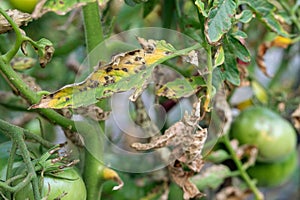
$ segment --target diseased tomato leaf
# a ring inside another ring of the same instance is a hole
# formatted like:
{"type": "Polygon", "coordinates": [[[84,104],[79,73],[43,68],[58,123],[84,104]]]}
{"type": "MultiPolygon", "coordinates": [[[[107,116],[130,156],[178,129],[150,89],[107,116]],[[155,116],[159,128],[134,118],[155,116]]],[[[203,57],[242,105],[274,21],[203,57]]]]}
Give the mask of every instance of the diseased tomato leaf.
{"type": "Polygon", "coordinates": [[[135,101],[137,98],[147,86],[151,77],[154,67],[159,64],[169,59],[186,53],[194,49],[199,48],[199,44],[192,47],[178,51],[171,45],[162,40],[163,41],[146,40],[142,38],[138,38],[142,48],[124,53],[121,53],[113,57],[110,63],[99,67],[82,82],[65,86],[57,91],[43,97],[39,103],[30,107],[33,108],[51,108],[58,109],[68,107],[76,108],[77,107],[90,105],[95,103],[100,99],[112,96],[114,93],[126,91],[134,89],[134,93],[131,95],[130,100],[135,101]]]}
{"type": "Polygon", "coordinates": [[[158,89],[156,94],[159,96],[164,96],[171,99],[176,99],[184,97],[188,97],[194,94],[202,88],[200,87],[205,87],[206,85],[205,80],[200,76],[194,76],[190,78],[179,78],[167,83],[160,88],[158,89]]]}
{"type": "Polygon", "coordinates": [[[216,7],[214,7],[209,11],[207,23],[205,27],[205,31],[206,37],[210,43],[215,43],[219,41],[223,35],[224,34],[229,31],[232,25],[231,20],[234,16],[236,9],[236,5],[234,1],[232,0],[221,0],[217,3],[216,7]]]}
{"type": "MultiPolygon", "coordinates": [[[[44,1],[39,1],[39,3],[37,4],[35,9],[32,15],[34,19],[35,18],[38,18],[48,12],[54,12],[59,15],[64,15],[70,11],[76,8],[78,8],[87,4],[88,3],[94,2],[97,0],[69,0],[65,1],[59,0],[42,0],[44,1]]],[[[98,2],[101,6],[102,5],[108,2],[108,0],[98,0],[98,2]]]]}

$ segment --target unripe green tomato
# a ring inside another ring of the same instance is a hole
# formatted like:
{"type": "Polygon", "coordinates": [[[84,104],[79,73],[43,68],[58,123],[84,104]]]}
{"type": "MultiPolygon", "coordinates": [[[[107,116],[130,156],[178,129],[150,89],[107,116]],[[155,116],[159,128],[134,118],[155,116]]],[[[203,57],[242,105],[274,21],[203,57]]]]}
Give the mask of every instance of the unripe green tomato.
{"type": "Polygon", "coordinates": [[[257,180],[258,187],[259,186],[271,187],[278,186],[282,184],[283,184],[290,179],[293,173],[296,169],[298,165],[297,158],[297,152],[296,150],[290,154],[286,159],[281,162],[271,163],[265,163],[257,162],[254,167],[250,167],[247,171],[250,176],[251,177],[257,180]]]}
{"type": "MultiPolygon", "coordinates": [[[[47,197],[46,199],[52,199],[73,200],[86,200],[86,190],[85,185],[82,179],[78,173],[74,168],[69,168],[57,173],[53,175],[44,175],[43,180],[42,196],[47,197]]],[[[14,200],[23,200],[25,199],[34,200],[33,191],[31,185],[27,185],[15,194],[14,195],[14,200]]],[[[42,180],[39,175],[39,180],[42,180]]]]}
{"type": "Polygon", "coordinates": [[[38,0],[9,0],[10,4],[15,8],[21,11],[29,13],[32,13],[35,7],[38,2],[38,0]]]}
{"type": "Polygon", "coordinates": [[[279,162],[285,158],[289,155],[295,150],[296,146],[296,134],[294,129],[289,122],[284,119],[276,113],[266,108],[262,107],[251,107],[241,112],[237,117],[232,124],[230,132],[230,136],[237,139],[241,144],[248,144],[255,145],[258,149],[258,156],[257,160],[264,162],[279,162]]]}

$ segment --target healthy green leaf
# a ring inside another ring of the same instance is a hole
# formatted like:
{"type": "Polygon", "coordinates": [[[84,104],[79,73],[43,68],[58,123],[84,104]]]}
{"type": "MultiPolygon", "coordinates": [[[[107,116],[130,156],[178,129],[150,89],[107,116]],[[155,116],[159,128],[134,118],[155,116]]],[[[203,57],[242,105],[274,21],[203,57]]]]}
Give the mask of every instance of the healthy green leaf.
{"type": "Polygon", "coordinates": [[[237,16],[237,18],[240,22],[245,23],[249,23],[253,17],[253,15],[252,11],[248,10],[243,10],[242,13],[237,16]]]}
{"type": "Polygon", "coordinates": [[[217,51],[214,57],[214,68],[223,64],[224,62],[225,57],[224,56],[224,51],[222,46],[220,46],[217,51]]]}
{"type": "Polygon", "coordinates": [[[226,47],[229,47],[229,51],[235,55],[241,60],[244,62],[249,62],[251,58],[250,54],[248,50],[239,40],[234,37],[233,37],[230,35],[229,34],[226,38],[227,42],[226,44],[229,45],[226,47]]]}
{"type": "Polygon", "coordinates": [[[195,3],[196,7],[197,6],[199,13],[201,13],[204,17],[208,17],[208,15],[205,9],[204,4],[201,0],[196,0],[195,3]]]}
{"type": "Polygon", "coordinates": [[[231,35],[237,39],[239,39],[244,38],[244,39],[248,37],[246,33],[240,30],[235,30],[237,31],[231,32],[231,35]]]}
{"type": "Polygon", "coordinates": [[[217,5],[218,6],[214,7],[209,11],[207,25],[205,26],[206,36],[208,40],[210,43],[214,43],[220,40],[222,36],[230,30],[232,25],[231,20],[233,17],[235,13],[236,9],[236,5],[234,1],[232,0],[220,0],[217,5]]]}
{"type": "Polygon", "coordinates": [[[236,56],[230,52],[229,51],[225,51],[225,61],[223,65],[224,69],[223,75],[225,78],[227,80],[233,84],[238,86],[240,83],[240,79],[239,72],[237,66],[236,56]]]}
{"type": "Polygon", "coordinates": [[[190,180],[195,183],[198,189],[199,188],[201,190],[205,189],[208,187],[215,189],[219,187],[224,181],[224,179],[230,176],[231,172],[229,168],[227,166],[223,165],[213,165],[215,166],[211,166],[204,171],[199,174],[200,175],[195,176],[190,180]]]}

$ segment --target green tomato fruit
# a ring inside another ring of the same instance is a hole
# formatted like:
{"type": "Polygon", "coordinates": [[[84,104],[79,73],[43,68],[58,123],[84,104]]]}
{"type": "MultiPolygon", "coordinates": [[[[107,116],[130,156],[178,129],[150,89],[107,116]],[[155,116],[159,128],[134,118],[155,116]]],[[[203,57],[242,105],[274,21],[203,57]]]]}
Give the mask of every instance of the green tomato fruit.
{"type": "Polygon", "coordinates": [[[9,0],[10,4],[15,8],[21,11],[29,13],[32,13],[35,7],[38,2],[38,0],[9,0]]]}
{"type": "Polygon", "coordinates": [[[284,160],[282,162],[270,163],[265,163],[257,162],[254,166],[249,168],[247,171],[250,176],[251,177],[257,180],[258,187],[259,186],[271,187],[278,186],[282,184],[283,184],[291,178],[291,176],[296,169],[298,165],[297,156],[297,152],[296,150],[284,160]]]}
{"type": "MultiPolygon", "coordinates": [[[[86,200],[86,190],[85,185],[82,179],[78,173],[74,168],[69,168],[56,173],[44,175],[43,179],[39,175],[39,181],[43,180],[42,194],[43,197],[47,197],[47,199],[53,199],[72,200],[76,199],[77,200],[86,200]]],[[[34,200],[33,193],[31,185],[27,185],[18,192],[14,194],[14,199],[19,200],[27,199],[34,200]]]]}
{"type": "Polygon", "coordinates": [[[255,145],[258,149],[258,156],[257,160],[264,162],[279,162],[284,159],[294,151],[296,147],[296,134],[293,128],[290,123],[274,112],[266,108],[260,107],[251,107],[243,111],[239,115],[232,124],[230,132],[231,137],[236,139],[242,144],[248,144],[255,145]]]}

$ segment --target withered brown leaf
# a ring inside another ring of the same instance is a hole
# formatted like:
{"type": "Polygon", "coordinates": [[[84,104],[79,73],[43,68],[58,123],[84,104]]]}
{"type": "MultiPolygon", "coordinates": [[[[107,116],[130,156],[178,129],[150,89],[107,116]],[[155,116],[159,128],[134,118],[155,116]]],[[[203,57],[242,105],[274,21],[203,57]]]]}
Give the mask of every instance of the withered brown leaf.
{"type": "MultiPolygon", "coordinates": [[[[6,12],[13,20],[19,27],[24,25],[26,26],[32,19],[30,14],[21,12],[19,10],[13,9],[15,10],[7,10],[6,12]]],[[[4,17],[5,16],[0,15],[0,34],[5,33],[13,29],[11,25],[4,17]]]]}

